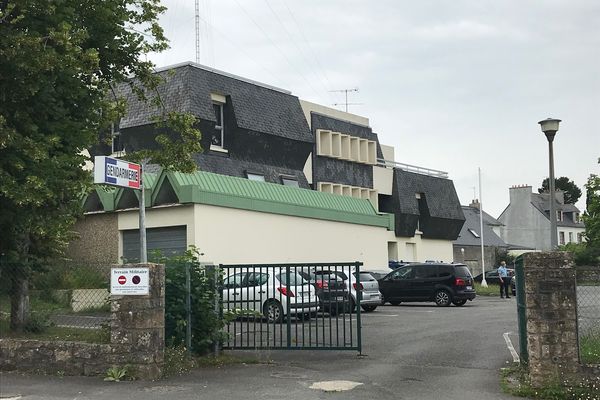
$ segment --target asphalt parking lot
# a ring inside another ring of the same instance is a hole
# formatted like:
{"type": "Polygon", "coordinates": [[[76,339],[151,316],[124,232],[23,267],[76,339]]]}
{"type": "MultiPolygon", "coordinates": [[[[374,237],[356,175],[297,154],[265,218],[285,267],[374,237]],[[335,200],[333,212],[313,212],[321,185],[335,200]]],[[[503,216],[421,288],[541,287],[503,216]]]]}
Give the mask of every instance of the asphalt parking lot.
{"type": "Polygon", "coordinates": [[[516,306],[514,298],[504,300],[497,298],[478,298],[462,307],[439,308],[432,303],[415,303],[381,307],[372,313],[363,313],[363,355],[359,357],[355,351],[240,351],[231,353],[255,358],[262,363],[236,364],[210,368],[200,368],[187,375],[156,382],[129,382],[111,383],[103,382],[100,378],[23,376],[16,374],[2,374],[2,396],[21,396],[25,399],[108,399],[122,398],[151,400],[175,397],[179,399],[279,399],[284,395],[286,399],[331,398],[358,399],[504,399],[512,397],[502,393],[499,384],[499,368],[512,364],[513,360],[503,336],[506,332],[518,350],[516,306]],[[344,388],[356,387],[346,392],[327,393],[315,388],[320,382],[351,381],[344,388]]]}

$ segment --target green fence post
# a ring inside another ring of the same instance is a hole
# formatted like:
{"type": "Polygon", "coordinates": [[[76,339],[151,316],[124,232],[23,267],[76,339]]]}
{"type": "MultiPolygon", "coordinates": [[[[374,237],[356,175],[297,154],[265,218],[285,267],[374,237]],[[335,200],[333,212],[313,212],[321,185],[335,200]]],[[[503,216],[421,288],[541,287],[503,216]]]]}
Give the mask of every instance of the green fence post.
{"type": "Polygon", "coordinates": [[[518,320],[519,338],[520,361],[522,365],[527,365],[529,360],[528,356],[527,337],[526,301],[525,290],[524,261],[523,255],[519,255],[515,260],[516,287],[518,320]]]}
{"type": "Polygon", "coordinates": [[[189,359],[191,356],[191,321],[191,282],[190,263],[186,261],[185,265],[186,283],[186,351],[189,359]]]}
{"type": "Polygon", "coordinates": [[[354,262],[355,269],[356,283],[356,299],[357,297],[356,305],[357,327],[357,344],[359,355],[362,355],[362,335],[361,330],[362,332],[361,319],[361,310],[362,290],[360,289],[361,285],[360,280],[360,266],[363,264],[360,262],[354,262]]]}

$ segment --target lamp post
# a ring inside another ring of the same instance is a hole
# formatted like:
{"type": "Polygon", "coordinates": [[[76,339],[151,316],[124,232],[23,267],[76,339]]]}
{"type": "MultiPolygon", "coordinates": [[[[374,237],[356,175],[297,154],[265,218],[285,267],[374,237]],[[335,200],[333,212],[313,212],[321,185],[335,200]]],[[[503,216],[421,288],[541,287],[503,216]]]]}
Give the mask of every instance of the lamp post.
{"type": "Polygon", "coordinates": [[[549,143],[549,187],[550,217],[550,244],[551,250],[555,250],[558,246],[557,233],[557,220],[555,202],[555,185],[554,168],[553,145],[554,136],[555,136],[559,128],[559,124],[562,120],[550,118],[538,122],[549,143]]]}

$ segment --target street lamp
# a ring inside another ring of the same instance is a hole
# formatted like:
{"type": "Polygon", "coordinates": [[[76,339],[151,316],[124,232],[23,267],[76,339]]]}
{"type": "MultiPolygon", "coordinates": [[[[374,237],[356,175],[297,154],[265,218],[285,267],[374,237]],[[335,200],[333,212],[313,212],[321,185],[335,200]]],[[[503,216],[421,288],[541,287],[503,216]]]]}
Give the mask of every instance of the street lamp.
{"type": "Polygon", "coordinates": [[[547,138],[549,145],[549,191],[550,213],[550,244],[551,250],[555,250],[558,244],[557,235],[557,220],[555,202],[555,187],[554,168],[553,145],[554,136],[555,136],[559,128],[559,124],[562,120],[550,118],[537,122],[540,124],[542,132],[544,133],[547,138]]]}

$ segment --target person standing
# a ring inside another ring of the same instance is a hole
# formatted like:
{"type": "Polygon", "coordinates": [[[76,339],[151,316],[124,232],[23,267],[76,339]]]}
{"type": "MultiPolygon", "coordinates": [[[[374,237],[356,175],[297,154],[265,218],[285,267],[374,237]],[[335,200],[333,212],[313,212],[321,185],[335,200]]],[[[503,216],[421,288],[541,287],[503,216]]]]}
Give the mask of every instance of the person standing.
{"type": "Polygon", "coordinates": [[[509,293],[510,278],[507,270],[505,261],[502,261],[498,269],[497,270],[499,278],[500,284],[500,294],[501,298],[510,298],[509,293]]]}

